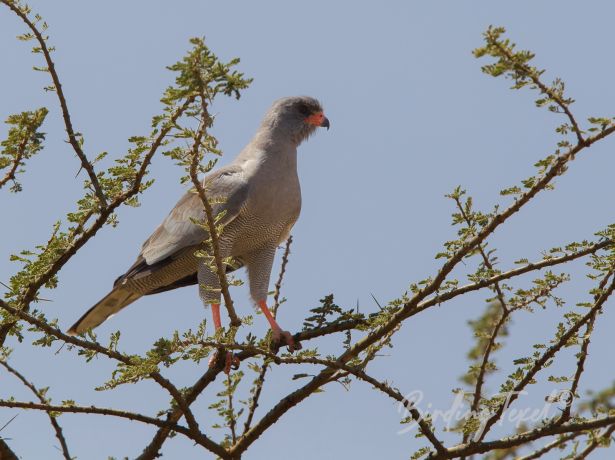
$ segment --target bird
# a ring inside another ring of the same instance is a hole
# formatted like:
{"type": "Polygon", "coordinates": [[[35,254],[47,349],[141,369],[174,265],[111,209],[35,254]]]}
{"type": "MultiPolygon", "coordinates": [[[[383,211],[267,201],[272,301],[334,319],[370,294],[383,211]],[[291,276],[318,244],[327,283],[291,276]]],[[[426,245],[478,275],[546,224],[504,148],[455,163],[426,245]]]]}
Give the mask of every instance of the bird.
{"type": "MultiPolygon", "coordinates": [[[[276,249],[287,238],[301,211],[301,191],[297,168],[297,150],[300,144],[307,139],[320,127],[330,128],[330,123],[317,99],[305,95],[277,99],[266,113],[254,136],[229,165],[213,171],[205,176],[202,183],[212,207],[214,217],[219,216],[222,227],[218,240],[220,257],[225,261],[225,272],[246,266],[251,298],[260,309],[269,323],[274,343],[287,346],[291,352],[300,348],[290,333],[280,327],[267,306],[267,296],[273,262],[276,249]]],[[[200,299],[205,307],[211,306],[215,332],[221,328],[220,307],[221,288],[219,278],[213,267],[197,252],[206,251],[212,258],[212,248],[204,243],[210,236],[200,223],[205,222],[206,214],[201,197],[192,189],[184,194],[163,221],[143,244],[135,262],[127,271],[115,280],[112,290],[84,314],[66,331],[70,335],[79,335],[98,326],[111,316],[142,297],[198,283],[200,299]]],[[[231,357],[227,356],[227,373],[231,357]]]]}

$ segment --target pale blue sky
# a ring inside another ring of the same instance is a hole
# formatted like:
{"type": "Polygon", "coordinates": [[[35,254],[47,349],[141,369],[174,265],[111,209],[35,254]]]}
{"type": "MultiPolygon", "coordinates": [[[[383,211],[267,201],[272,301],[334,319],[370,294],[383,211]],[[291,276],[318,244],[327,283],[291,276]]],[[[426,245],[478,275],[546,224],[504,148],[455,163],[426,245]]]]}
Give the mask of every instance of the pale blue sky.
{"type": "MultiPolygon", "coordinates": [[[[106,149],[114,159],[124,154],[129,136],[148,133],[151,116],[160,112],[159,98],[172,75],[164,68],[185,54],[190,36],[203,36],[221,58],[241,57],[239,69],[256,80],[239,101],[220,101],[214,130],[228,161],[249,141],[269,103],[281,96],[307,94],[320,99],[331,122],[331,131],[320,131],[301,147],[299,165],[303,197],[303,212],[293,231],[295,241],[283,292],[289,299],[279,317],[283,326],[298,331],[307,312],[325,295],[333,292],[339,305],[375,311],[372,294],[382,303],[399,296],[409,284],[434,273],[441,262],[433,259],[444,241],[455,235],[450,225],[451,202],[442,197],[460,183],[474,195],[476,205],[487,210],[499,200],[498,191],[533,173],[532,164],[552,151],[558,117],[533,107],[532,94],[509,91],[510,82],[486,77],[471,54],[488,24],[505,26],[514,41],[537,52],[536,65],[565,80],[579,118],[612,115],[615,104],[613,52],[615,7],[611,2],[531,1],[513,2],[329,2],[318,0],[307,2],[32,1],[30,5],[48,21],[57,64],[77,130],[85,133],[85,151],[92,156],[106,149]]],[[[48,75],[29,71],[41,60],[13,37],[25,28],[5,7],[0,9],[0,116],[45,105],[52,110],[43,130],[49,133],[45,150],[28,165],[21,194],[0,193],[1,214],[15,217],[2,225],[0,280],[6,281],[18,266],[8,262],[9,253],[46,241],[52,223],[71,209],[81,190],[81,177],[74,179],[78,164],[67,144],[54,94],[43,93],[48,75]]],[[[398,435],[400,417],[394,403],[359,382],[348,392],[336,384],[291,411],[255,443],[244,458],[406,458],[422,444],[411,435],[398,435]]],[[[612,222],[613,140],[608,140],[580,156],[553,192],[542,195],[493,237],[504,268],[520,257],[540,258],[540,250],[587,237],[612,222]]],[[[161,156],[153,162],[152,175],[157,181],[137,209],[121,209],[118,229],[105,229],[60,272],[60,288],[43,295],[54,301],[41,306],[65,329],[107,291],[113,280],[131,264],[141,244],[182,194],[181,170],[161,156]]],[[[404,394],[419,388],[433,405],[446,410],[466,366],[465,354],[472,341],[466,321],[481,314],[485,292],[415,316],[396,337],[393,350],[370,367],[371,374],[394,383],[404,394]]],[[[68,351],[60,354],[18,345],[13,362],[40,386],[51,386],[53,400],[74,399],[79,403],[131,408],[152,414],[167,405],[167,395],[149,382],[101,394],[92,389],[106,379],[114,364],[102,358],[90,366],[68,351]]],[[[144,351],[159,337],[194,326],[205,314],[194,289],[189,288],[141,300],[98,329],[101,338],[120,328],[124,350],[144,351]]],[[[103,417],[65,415],[60,418],[73,454],[84,460],[137,455],[154,434],[150,427],[103,417]]],[[[22,413],[1,433],[24,459],[61,457],[44,414],[22,413]]],[[[510,347],[497,358],[505,371],[536,342],[550,336],[562,311],[551,307],[532,316],[521,312],[511,328],[510,347]]],[[[602,388],[613,381],[612,333],[615,317],[607,308],[597,327],[582,388],[602,388]]],[[[302,382],[288,382],[289,370],[276,370],[260,407],[265,408],[302,382]]],[[[165,443],[165,459],[203,459],[201,451],[179,436],[165,443]]],[[[580,277],[560,291],[573,303],[587,300],[586,282],[580,277]]],[[[182,364],[169,374],[181,385],[191,384],[204,369],[182,364]]],[[[14,393],[23,400],[32,398],[10,378],[0,373],[0,398],[14,393]]],[[[203,426],[208,426],[207,405],[213,401],[214,389],[206,390],[196,407],[203,426]]],[[[244,314],[251,310],[245,288],[233,289],[236,305],[244,314]]],[[[520,407],[541,405],[545,387],[534,390],[520,407]]],[[[252,329],[261,335],[266,321],[259,315],[252,329]]],[[[0,427],[17,411],[0,410],[0,427]]],[[[333,352],[338,345],[324,340],[320,350],[333,352]]],[[[567,271],[582,274],[582,262],[567,271]]],[[[486,388],[494,392],[499,386],[491,379],[486,388]]],[[[594,458],[609,458],[605,451],[594,458]]]]}

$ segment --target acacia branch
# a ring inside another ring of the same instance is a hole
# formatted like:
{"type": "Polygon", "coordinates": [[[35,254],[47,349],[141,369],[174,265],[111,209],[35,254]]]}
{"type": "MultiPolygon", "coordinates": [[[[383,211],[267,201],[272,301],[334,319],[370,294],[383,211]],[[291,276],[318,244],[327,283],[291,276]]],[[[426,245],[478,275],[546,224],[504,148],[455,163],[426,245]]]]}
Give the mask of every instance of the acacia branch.
{"type": "Polygon", "coordinates": [[[15,157],[13,158],[12,163],[10,168],[2,179],[0,179],[0,190],[9,180],[15,180],[16,174],[19,167],[24,156],[27,145],[29,140],[31,136],[36,130],[34,127],[30,132],[26,134],[23,140],[18,147],[18,151],[15,157]]]}
{"type": "Polygon", "coordinates": [[[193,433],[193,431],[186,427],[141,414],[124,411],[108,408],[101,408],[93,406],[88,407],[78,406],[61,406],[46,404],[42,404],[31,402],[12,401],[0,400],[0,407],[39,410],[49,412],[76,413],[106,415],[126,419],[160,427],[165,427],[183,435],[194,441],[217,455],[226,457],[226,451],[220,446],[201,433],[193,433]]]}
{"type": "MultiPolygon", "coordinates": [[[[498,281],[493,284],[502,313],[497,323],[492,331],[484,351],[482,360],[479,369],[479,373],[476,380],[471,407],[471,413],[476,413],[482,396],[482,388],[492,350],[501,328],[506,322],[511,312],[507,305],[505,297],[498,281]]],[[[473,222],[465,211],[458,195],[453,198],[468,227],[473,228],[473,222]]],[[[494,268],[489,258],[485,252],[482,243],[478,247],[484,266],[492,272],[494,268]]],[[[463,443],[467,442],[470,433],[464,433],[463,438],[463,443]]]]}
{"type": "MultiPolygon", "coordinates": [[[[0,359],[0,364],[7,369],[7,371],[17,377],[39,400],[43,404],[48,404],[47,400],[39,390],[20,373],[6,362],[6,361],[0,359]]],[[[58,423],[55,416],[48,410],[47,413],[50,423],[61,446],[63,455],[66,460],[71,460],[71,458],[66,440],[63,434],[62,429],[58,423]]]]}
{"type": "MultiPolygon", "coordinates": [[[[567,163],[573,159],[581,151],[594,143],[615,132],[615,125],[611,125],[598,134],[591,137],[582,144],[577,144],[558,158],[540,180],[518,198],[509,208],[494,216],[490,222],[473,238],[456,251],[453,255],[441,268],[434,279],[420,290],[393,315],[389,321],[357,342],[338,357],[337,361],[344,364],[399,326],[406,319],[416,314],[415,310],[425,298],[436,292],[449,274],[466,255],[479,245],[501,225],[517,212],[540,192],[545,189],[556,176],[561,174],[567,163]]],[[[272,425],[293,407],[319,389],[329,381],[332,373],[331,368],[323,370],[308,383],[285,397],[244,436],[244,450],[272,425]]],[[[475,287],[468,290],[479,289],[475,287]]]]}
{"type": "MultiPolygon", "coordinates": [[[[265,350],[259,352],[277,364],[306,364],[321,365],[334,370],[341,370],[356,377],[358,379],[370,384],[375,388],[397,401],[403,404],[417,423],[421,431],[425,436],[439,452],[444,452],[446,449],[437,438],[431,429],[429,425],[423,418],[412,402],[407,400],[399,391],[369,375],[362,369],[363,365],[357,366],[351,366],[335,361],[312,357],[280,357],[265,350]]],[[[238,444],[231,449],[231,453],[236,452],[242,452],[241,439],[238,444]]],[[[335,379],[332,375],[331,381],[335,379]]]]}
{"type": "Polygon", "coordinates": [[[552,442],[547,444],[541,448],[536,450],[530,454],[522,457],[516,460],[533,460],[537,459],[541,457],[555,448],[559,447],[576,438],[583,434],[581,431],[577,433],[572,433],[568,435],[559,438],[552,442]]]}
{"type": "Polygon", "coordinates": [[[569,120],[571,124],[573,131],[576,135],[578,144],[583,144],[586,142],[575,118],[571,112],[566,101],[562,100],[561,96],[555,91],[547,86],[540,80],[536,70],[528,66],[529,65],[519,63],[514,57],[509,50],[505,47],[496,39],[495,40],[486,35],[486,39],[489,44],[496,47],[500,53],[506,57],[513,64],[514,68],[522,74],[528,77],[539,89],[541,93],[547,96],[561,108],[569,120]]]}
{"type": "Polygon", "coordinates": [[[28,17],[14,2],[7,0],[0,0],[0,2],[4,4],[10,9],[25,23],[35,36],[42,52],[59,101],[67,135],[70,144],[81,162],[81,167],[86,171],[102,209],[107,208],[107,203],[106,198],[93,167],[84,153],[73,129],[72,123],[65,96],[53,61],[45,39],[34,24],[28,17]]]}
{"type": "Polygon", "coordinates": [[[200,125],[195,137],[191,153],[191,160],[189,173],[192,181],[205,209],[207,228],[212,242],[212,248],[221,290],[232,327],[239,327],[242,323],[235,311],[232,299],[229,290],[228,281],[226,277],[225,268],[220,252],[219,237],[212,208],[204,188],[198,177],[199,150],[208,125],[210,120],[204,95],[201,93],[202,119],[200,125]]]}
{"type": "MultiPolygon", "coordinates": [[[[590,311],[579,320],[564,333],[555,344],[550,347],[534,362],[532,366],[525,375],[510,392],[510,396],[504,401],[487,421],[478,440],[482,441],[492,427],[499,419],[506,408],[512,404],[527,385],[532,382],[536,374],[542,370],[547,362],[568,343],[571,338],[601,310],[604,304],[613,292],[615,288],[615,277],[608,287],[598,295],[590,311]]],[[[605,279],[610,279],[611,271],[605,277],[605,279]]],[[[556,425],[561,423],[555,422],[556,425]]]]}
{"type": "Polygon", "coordinates": [[[527,444],[538,439],[559,434],[578,433],[590,430],[611,426],[615,424],[615,415],[587,420],[575,423],[558,424],[552,424],[512,436],[497,440],[492,441],[463,444],[449,448],[446,454],[435,454],[429,457],[430,460],[443,460],[484,453],[500,449],[506,449],[527,444]]]}
{"type": "Polygon", "coordinates": [[[510,279],[535,271],[545,268],[566,263],[570,261],[596,253],[600,250],[613,246],[613,241],[607,239],[598,242],[587,248],[567,255],[545,259],[541,261],[530,263],[521,267],[497,274],[474,283],[471,283],[452,290],[432,297],[418,303],[414,310],[408,314],[408,317],[413,316],[433,306],[441,304],[461,295],[487,287],[501,281],[510,279]]]}
{"type": "MultiPolygon", "coordinates": [[[[219,353],[216,360],[185,394],[184,399],[187,406],[193,404],[206,387],[213,382],[216,378],[225,368],[225,354],[219,353]]],[[[296,342],[304,341],[359,327],[365,324],[365,321],[359,320],[350,320],[337,323],[320,328],[311,329],[294,334],[293,337],[296,342]]],[[[163,444],[171,433],[171,430],[164,428],[160,428],[152,440],[136,460],[151,460],[157,458],[159,451],[163,444]]],[[[257,355],[269,355],[269,351],[252,346],[245,346],[238,344],[230,344],[225,346],[230,349],[242,350],[236,356],[238,360],[242,362],[257,355]]],[[[169,413],[166,420],[176,424],[184,414],[182,407],[174,407],[169,413]]],[[[213,342],[204,342],[199,345],[215,347],[220,344],[213,342]]]]}
{"type": "MultiPolygon", "coordinates": [[[[252,389],[253,394],[250,400],[247,414],[243,429],[243,435],[247,432],[251,426],[254,415],[257,408],[265,379],[269,366],[269,361],[264,359],[252,389]]],[[[293,240],[291,234],[287,239],[284,251],[280,270],[277,282],[275,284],[275,289],[273,298],[274,304],[271,310],[274,318],[276,318],[278,309],[280,305],[280,296],[282,284],[286,270],[287,265],[290,252],[290,247],[293,240]]]]}
{"type": "MultiPolygon", "coordinates": [[[[109,349],[97,343],[84,340],[66,334],[22,310],[17,309],[11,306],[2,300],[0,300],[0,307],[22,320],[36,327],[46,334],[56,338],[72,345],[98,353],[102,354],[114,360],[130,366],[134,365],[130,357],[115,351],[109,349]]],[[[158,372],[152,372],[147,375],[162,387],[168,391],[171,396],[185,415],[189,427],[196,437],[200,432],[198,425],[193,415],[181,393],[172,383],[158,372]]]]}
{"type": "MultiPolygon", "coordinates": [[[[144,157],[140,168],[136,175],[132,186],[101,211],[94,222],[86,229],[82,230],[81,234],[49,267],[46,271],[30,283],[18,302],[22,309],[27,311],[31,302],[35,299],[40,288],[56,275],[61,269],[107,222],[109,218],[115,210],[129,199],[139,193],[143,178],[151,161],[164,139],[174,126],[176,122],[194,101],[194,97],[189,97],[182,106],[178,107],[167,123],[160,131],[144,157]]],[[[9,332],[16,323],[8,323],[0,326],[0,346],[3,345],[9,332]]],[[[91,218],[91,213],[86,216],[91,218]]]]}
{"type": "Polygon", "coordinates": [[[573,458],[573,460],[582,460],[587,458],[595,449],[599,447],[601,443],[611,438],[615,430],[615,424],[607,428],[603,433],[592,439],[588,446],[580,453],[573,458]]]}

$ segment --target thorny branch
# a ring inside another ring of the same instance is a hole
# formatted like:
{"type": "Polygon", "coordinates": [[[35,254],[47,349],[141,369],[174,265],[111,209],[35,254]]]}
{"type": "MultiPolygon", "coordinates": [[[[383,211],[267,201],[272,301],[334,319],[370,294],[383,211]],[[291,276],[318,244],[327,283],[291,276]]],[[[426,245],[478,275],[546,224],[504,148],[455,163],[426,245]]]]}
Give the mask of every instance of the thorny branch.
{"type": "MultiPolygon", "coordinates": [[[[139,192],[144,177],[154,155],[173,126],[194,100],[194,97],[189,97],[182,106],[178,107],[167,125],[161,129],[144,158],[140,168],[135,177],[132,187],[119,196],[99,213],[96,219],[88,228],[83,230],[79,237],[53,262],[45,272],[30,283],[17,303],[26,311],[33,300],[34,301],[41,287],[60,271],[63,266],[103,227],[116,209],[139,192]]],[[[8,323],[0,326],[0,346],[3,345],[9,332],[16,323],[8,323]]]]}
{"type": "Polygon", "coordinates": [[[505,56],[509,61],[514,63],[514,68],[522,74],[526,76],[539,88],[541,93],[547,96],[556,103],[565,114],[570,121],[573,131],[576,135],[578,144],[583,145],[586,141],[583,136],[582,130],[580,129],[576,120],[569,108],[570,101],[563,100],[560,94],[555,91],[542,82],[539,77],[542,72],[537,71],[526,64],[523,64],[516,61],[510,51],[505,47],[498,40],[487,33],[485,36],[488,44],[497,48],[501,54],[505,56]]]}
{"type": "MultiPolygon", "coordinates": [[[[0,360],[0,364],[7,369],[7,371],[17,377],[26,387],[32,391],[32,392],[43,405],[47,405],[48,401],[45,397],[41,390],[37,389],[35,385],[29,381],[19,372],[11,366],[5,360],[0,360]]],[[[51,425],[61,446],[63,455],[66,460],[71,460],[71,458],[66,440],[63,434],[62,429],[56,419],[56,416],[50,411],[46,411],[51,425]]]]}
{"type": "Polygon", "coordinates": [[[199,154],[202,140],[210,123],[210,118],[205,97],[202,93],[200,97],[201,101],[202,117],[199,128],[195,137],[193,147],[191,153],[190,176],[193,184],[201,200],[205,210],[207,227],[211,240],[211,244],[215,262],[221,290],[229,317],[231,326],[235,328],[241,326],[241,321],[235,312],[234,305],[229,290],[228,282],[225,271],[225,267],[220,252],[219,237],[214,214],[209,200],[204,187],[198,177],[198,165],[200,157],[199,154]]]}
{"type": "MultiPolygon", "coordinates": [[[[13,159],[10,169],[6,173],[2,179],[0,179],[0,189],[9,181],[11,181],[15,179],[17,171],[22,162],[26,148],[30,139],[30,135],[26,135],[23,140],[19,146],[17,154],[13,159]]],[[[32,133],[35,131],[33,128],[32,133]]]]}
{"type": "Polygon", "coordinates": [[[108,408],[102,408],[93,406],[87,407],[72,405],[61,406],[28,402],[0,400],[0,407],[16,408],[38,410],[48,412],[74,413],[106,415],[140,422],[160,427],[166,427],[186,436],[216,454],[224,456],[225,452],[221,447],[199,432],[195,433],[191,430],[183,426],[167,422],[151,417],[142,414],[108,408]]]}
{"type": "MultiPolygon", "coordinates": [[[[499,282],[494,282],[493,287],[497,296],[498,303],[502,311],[499,319],[493,328],[490,336],[484,351],[482,361],[479,368],[479,373],[476,379],[475,388],[470,409],[472,413],[476,413],[479,406],[482,395],[482,389],[491,353],[501,329],[508,319],[511,312],[508,307],[505,297],[500,286],[499,282]]],[[[466,212],[460,200],[459,196],[455,196],[454,199],[457,206],[469,229],[473,227],[473,223],[470,217],[466,212]]],[[[493,273],[494,268],[488,256],[485,252],[482,243],[478,247],[479,252],[483,260],[483,264],[493,273]]],[[[469,437],[469,433],[464,433],[463,442],[466,442],[469,437]]]]}
{"type": "MultiPolygon", "coordinates": [[[[502,403],[484,425],[483,431],[478,440],[482,441],[489,431],[492,426],[496,423],[507,406],[511,405],[518,397],[520,393],[533,379],[535,375],[543,369],[545,364],[548,361],[567,344],[572,337],[579,332],[580,328],[585,325],[601,310],[603,305],[613,292],[615,288],[615,278],[607,288],[598,295],[591,310],[579,320],[564,333],[555,344],[548,348],[527,372],[521,381],[515,386],[506,402],[502,403]]],[[[604,278],[609,279],[611,275],[610,271],[604,278]]]]}
{"type": "Polygon", "coordinates": [[[446,454],[435,454],[429,457],[430,460],[439,460],[457,458],[477,454],[524,445],[535,440],[554,435],[563,434],[576,433],[611,426],[615,424],[615,416],[607,416],[574,423],[567,423],[559,425],[552,424],[538,428],[515,435],[492,441],[464,444],[448,448],[446,454]]]}
{"type": "MultiPolygon", "coordinates": [[[[588,351],[592,333],[598,310],[596,310],[589,318],[587,322],[586,329],[577,361],[576,370],[570,390],[570,401],[568,401],[557,423],[563,423],[569,420],[574,399],[577,395],[577,391],[581,376],[583,372],[586,359],[588,355],[588,351]]],[[[597,292],[593,301],[597,301],[600,294],[604,289],[610,278],[613,274],[613,269],[611,269],[603,278],[599,284],[597,292]]]]}
{"type": "MultiPolygon", "coordinates": [[[[615,131],[615,124],[601,132],[587,139],[585,143],[574,146],[556,160],[547,173],[522,195],[508,208],[494,217],[476,236],[466,243],[445,263],[432,281],[420,290],[394,314],[388,322],[356,343],[338,357],[339,363],[346,363],[379,340],[399,325],[406,319],[416,314],[421,302],[428,296],[437,291],[445,279],[461,260],[472,250],[480,244],[502,224],[518,211],[549,184],[561,171],[564,166],[574,158],[576,154],[615,131]]],[[[268,413],[239,441],[237,449],[241,453],[266,430],[289,410],[328,382],[332,371],[325,368],[307,384],[286,396],[268,413]]]]}
{"type": "MultiPolygon", "coordinates": [[[[249,402],[248,412],[245,422],[244,422],[243,433],[249,430],[256,410],[259,404],[258,404],[267,372],[270,364],[268,360],[264,359],[253,387],[251,391],[252,395],[249,402]]],[[[280,297],[281,289],[290,253],[290,247],[293,240],[291,234],[287,239],[282,259],[281,267],[278,278],[275,284],[275,289],[273,298],[274,302],[271,310],[274,318],[276,318],[278,309],[280,305],[280,297]]]]}
{"type": "MultiPolygon", "coordinates": [[[[303,331],[293,335],[297,342],[357,328],[370,331],[334,359],[324,359],[310,356],[280,357],[268,350],[251,345],[232,343],[227,348],[239,350],[237,357],[242,361],[255,357],[263,359],[242,435],[236,436],[234,420],[231,427],[233,445],[226,449],[206,436],[200,428],[190,407],[224,369],[224,357],[222,353],[191,387],[181,391],[157,371],[146,374],[170,394],[174,402],[164,419],[112,409],[69,405],[57,406],[49,404],[42,393],[24,377],[5,363],[1,363],[35,393],[41,403],[0,400],[0,406],[45,411],[49,416],[64,449],[63,436],[51,413],[62,412],[110,415],[156,426],[159,430],[138,459],[152,459],[158,456],[162,445],[173,432],[182,434],[223,459],[238,459],[251,444],[293,407],[341,375],[351,375],[369,384],[405,406],[435,450],[429,458],[457,458],[522,445],[547,436],[563,435],[560,439],[533,453],[535,458],[587,431],[605,430],[596,436],[578,458],[584,458],[615,431],[615,416],[570,422],[570,409],[554,422],[507,438],[486,442],[483,437],[502,415],[503,405],[493,414],[478,442],[468,442],[465,436],[462,444],[447,449],[415,407],[390,385],[366,374],[364,368],[380,345],[387,342],[407,319],[429,308],[464,294],[487,287],[494,288],[503,311],[486,347],[475,387],[472,409],[479,407],[486,369],[494,343],[510,312],[499,282],[547,267],[565,263],[612,247],[612,240],[605,240],[564,256],[550,258],[440,293],[440,288],[450,274],[467,255],[478,249],[490,274],[496,272],[484,248],[485,240],[539,193],[549,187],[552,180],[562,173],[579,152],[615,132],[615,125],[608,123],[598,134],[585,138],[568,106],[572,100],[564,99],[560,92],[543,84],[538,71],[515,61],[515,56],[496,39],[490,42],[504,56],[566,114],[577,137],[577,144],[556,157],[544,174],[505,210],[495,214],[454,252],[431,280],[381,322],[360,318],[330,323],[319,328],[303,331]],[[271,363],[282,364],[311,364],[325,367],[306,384],[281,399],[256,424],[252,423],[268,367],[271,363]],[[186,418],[187,426],[177,424],[182,417],[186,418]]],[[[58,96],[69,141],[87,173],[101,208],[97,211],[89,210],[73,232],[74,239],[66,250],[14,300],[7,302],[0,300],[0,307],[12,315],[11,320],[0,328],[0,347],[17,320],[23,320],[50,337],[91,352],[102,354],[127,366],[134,366],[134,358],[93,342],[65,335],[46,321],[28,313],[30,305],[37,297],[39,290],[104,226],[117,208],[139,192],[151,159],[180,118],[200,96],[202,118],[191,150],[190,177],[204,206],[221,288],[232,326],[239,327],[241,323],[234,309],[219,248],[219,236],[213,211],[204,186],[198,179],[199,163],[203,141],[211,121],[202,84],[198,96],[192,92],[159,131],[142,161],[130,188],[108,203],[97,175],[82,149],[80,135],[74,132],[65,97],[45,38],[28,17],[29,9],[12,0],[0,0],[24,21],[38,41],[58,96]],[[85,229],[85,224],[95,215],[97,220],[85,229]]],[[[606,287],[610,271],[603,280],[589,312],[570,327],[531,367],[514,389],[517,393],[527,386],[550,359],[586,325],[586,332],[571,389],[574,394],[577,390],[587,354],[591,331],[596,317],[615,288],[615,279],[606,287]]],[[[291,239],[289,238],[276,288],[274,314],[279,306],[279,294],[286,267],[291,239]]],[[[0,439],[0,455],[15,458],[4,442],[0,439]]],[[[472,226],[471,220],[457,199],[458,205],[468,225],[472,226]]],[[[11,169],[13,178],[21,160],[18,156],[11,169]]],[[[221,345],[215,341],[204,341],[201,345],[211,347],[221,345]]],[[[67,447],[63,454],[69,458],[67,447]]]]}
{"type": "Polygon", "coordinates": [[[4,4],[9,8],[25,23],[35,36],[42,52],[60,104],[66,132],[68,136],[69,142],[79,159],[82,167],[87,173],[101,206],[101,210],[104,210],[107,206],[106,198],[94,169],[92,165],[83,151],[81,145],[73,128],[71,118],[65,96],[53,61],[51,58],[50,51],[46,44],[46,40],[33,22],[29,18],[26,12],[14,2],[9,0],[0,0],[4,4]]]}
{"type": "Polygon", "coordinates": [[[533,460],[537,459],[541,457],[545,454],[556,448],[561,446],[574,439],[582,435],[582,432],[578,432],[567,435],[561,437],[547,444],[541,448],[536,450],[530,454],[522,457],[517,460],[533,460]]]}

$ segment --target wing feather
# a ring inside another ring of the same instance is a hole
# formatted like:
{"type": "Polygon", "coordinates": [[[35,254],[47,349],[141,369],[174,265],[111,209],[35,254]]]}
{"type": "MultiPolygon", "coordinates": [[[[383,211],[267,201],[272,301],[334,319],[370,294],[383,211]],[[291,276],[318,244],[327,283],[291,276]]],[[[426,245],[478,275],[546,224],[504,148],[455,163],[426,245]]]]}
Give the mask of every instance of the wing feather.
{"type": "MultiPolygon", "coordinates": [[[[162,223],[144,243],[140,255],[145,261],[150,266],[171,256],[185,248],[199,244],[209,237],[207,233],[201,226],[193,224],[193,220],[204,221],[206,217],[203,205],[198,195],[193,189],[186,193],[179,201],[162,223]]],[[[224,212],[221,222],[226,225],[238,216],[247,198],[248,192],[248,186],[241,167],[237,165],[229,165],[206,177],[204,184],[215,217],[224,212]]]]}

